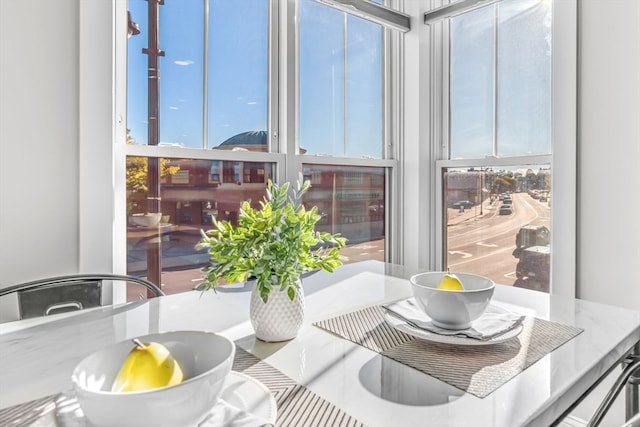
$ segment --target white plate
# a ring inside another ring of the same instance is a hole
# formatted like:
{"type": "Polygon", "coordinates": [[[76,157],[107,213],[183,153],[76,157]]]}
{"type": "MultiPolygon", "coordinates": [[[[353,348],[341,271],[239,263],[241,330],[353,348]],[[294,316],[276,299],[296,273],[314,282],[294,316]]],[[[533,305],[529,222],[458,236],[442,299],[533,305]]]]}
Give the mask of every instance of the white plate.
{"type": "MultiPolygon", "coordinates": [[[[277,413],[277,405],[275,399],[266,386],[257,380],[247,375],[232,370],[227,376],[225,385],[221,395],[222,399],[237,410],[241,411],[259,418],[268,423],[275,424],[277,413]]],[[[41,423],[35,426],[55,426],[59,425],[63,427],[90,427],[90,423],[86,421],[73,392],[60,394],[56,400],[55,417],[57,421],[43,419],[41,423]]],[[[226,418],[233,414],[221,408],[217,404],[210,412],[218,414],[215,420],[216,426],[228,424],[232,421],[226,418]]],[[[199,426],[209,427],[210,423],[205,419],[199,426]]]]}
{"type": "Polygon", "coordinates": [[[503,334],[488,340],[482,340],[461,336],[456,336],[442,335],[411,326],[401,319],[386,311],[383,318],[386,322],[397,330],[420,339],[428,340],[434,342],[449,344],[464,345],[488,345],[500,343],[516,337],[522,332],[523,328],[522,324],[511,330],[503,334]]]}

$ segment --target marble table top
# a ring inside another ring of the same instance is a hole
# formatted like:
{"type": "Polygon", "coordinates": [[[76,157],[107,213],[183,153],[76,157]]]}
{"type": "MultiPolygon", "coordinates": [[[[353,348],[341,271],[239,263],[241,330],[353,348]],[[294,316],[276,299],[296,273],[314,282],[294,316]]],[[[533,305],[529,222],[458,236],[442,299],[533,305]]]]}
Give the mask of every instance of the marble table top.
{"type": "Polygon", "coordinates": [[[70,375],[77,362],[90,353],[112,343],[146,334],[174,330],[204,330],[219,333],[233,339],[240,346],[368,426],[416,426],[428,424],[435,426],[549,426],[561,416],[620,361],[640,338],[640,312],[513,287],[497,285],[494,297],[495,302],[532,317],[581,328],[583,332],[544,356],[484,398],[465,393],[439,380],[317,327],[313,323],[363,308],[412,296],[408,278],[413,272],[374,260],[342,266],[333,273],[315,272],[303,278],[306,305],[305,322],[297,338],[283,343],[266,343],[255,339],[249,319],[250,290],[240,285],[203,293],[195,291],[117,306],[102,307],[74,314],[0,324],[0,409],[69,390],[71,386],[70,375]]]}

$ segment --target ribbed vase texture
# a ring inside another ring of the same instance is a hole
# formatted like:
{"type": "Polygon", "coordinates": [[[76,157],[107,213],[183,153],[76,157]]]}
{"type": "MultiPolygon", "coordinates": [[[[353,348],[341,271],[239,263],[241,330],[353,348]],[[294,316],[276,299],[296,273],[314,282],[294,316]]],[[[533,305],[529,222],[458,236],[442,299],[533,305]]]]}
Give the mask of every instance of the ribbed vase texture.
{"type": "Polygon", "coordinates": [[[262,300],[256,286],[253,285],[250,306],[250,319],[255,332],[256,337],[261,340],[269,342],[276,342],[289,340],[295,338],[302,325],[304,316],[304,296],[300,285],[296,291],[296,295],[293,301],[289,299],[286,291],[274,290],[270,293],[266,305],[262,300]]]}

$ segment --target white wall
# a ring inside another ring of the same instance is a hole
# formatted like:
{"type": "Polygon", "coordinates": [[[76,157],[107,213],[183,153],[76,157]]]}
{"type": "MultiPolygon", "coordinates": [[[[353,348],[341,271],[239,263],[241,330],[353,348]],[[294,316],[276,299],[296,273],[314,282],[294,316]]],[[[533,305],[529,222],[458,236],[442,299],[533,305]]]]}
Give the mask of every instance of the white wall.
{"type": "Polygon", "coordinates": [[[578,180],[578,297],[618,305],[640,310],[640,62],[640,0],[582,0],[579,5],[580,71],[579,103],[578,180]]]}
{"type": "Polygon", "coordinates": [[[79,196],[78,187],[78,62],[78,0],[1,0],[0,8],[0,108],[0,287],[47,275],[62,274],[77,271],[79,254],[78,243],[79,196]]]}

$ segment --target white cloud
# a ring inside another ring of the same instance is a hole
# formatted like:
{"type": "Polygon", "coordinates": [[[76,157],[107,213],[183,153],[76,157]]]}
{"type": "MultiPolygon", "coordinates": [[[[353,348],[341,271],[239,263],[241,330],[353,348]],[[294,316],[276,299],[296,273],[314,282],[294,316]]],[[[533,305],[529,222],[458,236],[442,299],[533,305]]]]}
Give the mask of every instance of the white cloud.
{"type": "Polygon", "coordinates": [[[176,63],[174,64],[181,66],[186,66],[193,65],[194,63],[194,61],[188,60],[177,60],[173,62],[176,63]]]}
{"type": "Polygon", "coordinates": [[[178,110],[179,108],[175,106],[170,106],[169,109],[174,110],[178,110]]]}

